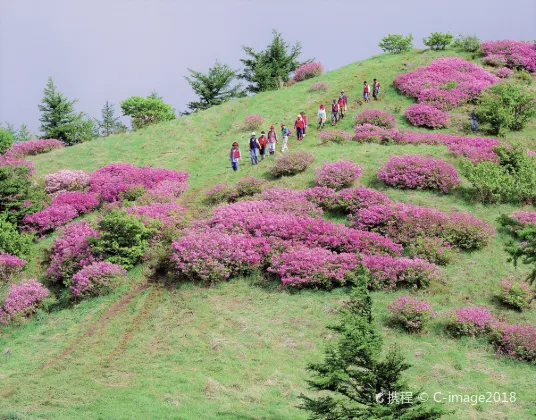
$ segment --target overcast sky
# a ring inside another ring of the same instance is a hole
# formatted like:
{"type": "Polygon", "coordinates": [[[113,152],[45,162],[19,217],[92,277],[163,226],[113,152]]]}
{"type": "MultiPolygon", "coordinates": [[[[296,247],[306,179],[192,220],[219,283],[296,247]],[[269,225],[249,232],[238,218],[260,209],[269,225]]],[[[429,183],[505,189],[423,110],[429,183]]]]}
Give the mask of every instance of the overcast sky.
{"type": "Polygon", "coordinates": [[[97,118],[105,100],[115,103],[118,111],[120,101],[132,95],[147,96],[154,89],[179,111],[185,110],[185,104],[194,98],[184,77],[187,67],[204,72],[217,59],[236,68],[240,66],[239,58],[243,57],[242,44],[262,50],[272,38],[272,28],[281,31],[288,42],[302,41],[304,58],[314,57],[331,70],[381,52],[377,44],[388,33],[413,33],[416,47],[422,47],[422,37],[433,31],[449,31],[454,34],[476,34],[482,39],[510,39],[531,40],[536,38],[536,0],[452,0],[446,1],[416,0],[379,0],[366,2],[357,0],[275,0],[269,1],[236,0],[0,0],[0,121],[8,121],[17,127],[24,122],[35,132],[39,125],[38,106],[48,77],[52,76],[59,89],[70,98],[79,98],[77,109],[97,118]]]}

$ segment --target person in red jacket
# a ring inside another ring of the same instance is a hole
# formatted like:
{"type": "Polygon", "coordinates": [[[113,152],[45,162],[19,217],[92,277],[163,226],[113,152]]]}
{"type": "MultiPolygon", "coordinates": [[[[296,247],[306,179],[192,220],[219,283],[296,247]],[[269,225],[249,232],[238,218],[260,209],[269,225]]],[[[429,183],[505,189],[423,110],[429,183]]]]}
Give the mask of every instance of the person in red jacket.
{"type": "Polygon", "coordinates": [[[336,125],[338,121],[339,113],[339,107],[338,103],[336,99],[333,99],[331,109],[331,122],[332,126],[336,125]]]}
{"type": "Polygon", "coordinates": [[[264,131],[261,131],[261,135],[258,139],[258,142],[260,146],[260,154],[261,160],[264,160],[266,151],[266,149],[268,142],[267,138],[264,131]]]}
{"type": "Polygon", "coordinates": [[[299,114],[294,124],[294,126],[296,130],[297,136],[297,140],[300,141],[303,139],[303,135],[304,123],[301,114],[299,114]]]}
{"type": "Polygon", "coordinates": [[[232,164],[232,169],[237,172],[238,168],[239,162],[241,158],[240,149],[239,151],[238,143],[234,142],[231,149],[230,150],[230,160],[232,164]]]}
{"type": "Polygon", "coordinates": [[[376,80],[378,79],[373,79],[373,97],[376,102],[378,100],[378,96],[380,89],[381,86],[379,81],[376,80]]]}
{"type": "Polygon", "coordinates": [[[303,122],[304,124],[303,133],[303,137],[305,137],[308,124],[308,120],[306,115],[305,112],[301,112],[300,114],[302,117],[303,122]]]}
{"type": "Polygon", "coordinates": [[[339,120],[343,118],[344,118],[344,109],[345,105],[343,95],[342,97],[342,93],[339,97],[338,101],[339,111],[339,120]]]}

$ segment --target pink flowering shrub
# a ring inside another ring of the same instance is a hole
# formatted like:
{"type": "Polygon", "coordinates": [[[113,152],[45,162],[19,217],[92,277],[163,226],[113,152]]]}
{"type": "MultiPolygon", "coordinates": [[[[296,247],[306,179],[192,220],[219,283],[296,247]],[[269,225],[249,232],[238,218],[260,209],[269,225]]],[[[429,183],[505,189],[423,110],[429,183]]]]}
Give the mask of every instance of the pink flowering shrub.
{"type": "Polygon", "coordinates": [[[329,142],[333,142],[342,144],[349,141],[353,138],[352,134],[344,131],[345,130],[328,130],[320,132],[320,136],[321,144],[326,144],[329,142]]]}
{"type": "Polygon", "coordinates": [[[390,186],[401,189],[412,189],[423,190],[425,189],[438,190],[446,194],[460,183],[459,175],[453,166],[439,159],[435,159],[430,156],[427,157],[419,155],[406,155],[393,157],[378,171],[377,176],[379,180],[390,186]]]}
{"type": "Polygon", "coordinates": [[[29,170],[26,175],[27,178],[31,178],[33,176],[35,167],[33,163],[27,160],[13,157],[6,155],[0,155],[0,167],[7,166],[12,166],[26,168],[29,170]]]}
{"type": "Polygon", "coordinates": [[[47,234],[57,228],[66,224],[78,216],[78,211],[70,205],[66,204],[50,206],[45,209],[35,213],[24,216],[23,222],[27,230],[41,235],[47,234]]]}
{"type": "Polygon", "coordinates": [[[39,309],[40,304],[49,294],[48,290],[40,283],[35,280],[25,280],[17,284],[11,284],[7,292],[7,296],[3,302],[0,302],[0,323],[6,324],[19,317],[28,317],[39,309]]]}
{"type": "Polygon", "coordinates": [[[520,311],[528,309],[535,297],[535,292],[526,284],[509,279],[505,279],[500,282],[500,291],[499,298],[503,304],[520,311]]]}
{"type": "Polygon", "coordinates": [[[536,328],[531,325],[520,325],[498,324],[493,326],[492,332],[490,336],[490,341],[496,347],[497,354],[506,356],[516,360],[526,361],[532,364],[536,364],[536,328]]]}
{"type": "Polygon", "coordinates": [[[298,215],[307,215],[311,217],[321,216],[323,211],[320,205],[309,198],[307,190],[299,191],[275,187],[263,191],[262,196],[266,210],[273,212],[289,212],[298,215]]]}
{"type": "Polygon", "coordinates": [[[269,168],[270,174],[274,177],[291,176],[304,171],[313,163],[314,157],[312,154],[298,151],[280,156],[275,158],[273,166],[269,168]]]}
{"type": "Polygon", "coordinates": [[[327,187],[313,187],[303,191],[304,198],[320,208],[327,209],[332,208],[332,207],[337,196],[335,189],[327,187]]]}
{"type": "Polygon", "coordinates": [[[73,295],[78,297],[97,296],[107,293],[126,279],[126,270],[120,266],[109,262],[95,262],[84,267],[73,276],[69,287],[73,295]]]}
{"type": "Polygon", "coordinates": [[[34,140],[18,143],[13,145],[6,153],[6,155],[16,158],[23,158],[29,155],[35,155],[49,152],[55,149],[63,148],[64,144],[60,140],[52,139],[42,139],[38,140],[34,140]]]}
{"type": "Polygon", "coordinates": [[[493,67],[502,67],[506,65],[507,63],[506,59],[503,55],[491,53],[482,58],[482,63],[493,67]]]}
{"type": "Polygon", "coordinates": [[[510,68],[520,69],[524,69],[530,72],[536,72],[536,47],[533,42],[529,42],[510,40],[502,40],[500,41],[487,41],[482,43],[481,50],[485,55],[483,62],[491,65],[491,62],[500,63],[495,65],[505,65],[510,68]]]}
{"type": "Polygon", "coordinates": [[[216,204],[233,201],[236,197],[236,195],[230,186],[226,183],[222,183],[216,185],[212,188],[206,191],[206,197],[208,201],[212,204],[216,204]]]}
{"type": "Polygon", "coordinates": [[[449,121],[449,114],[446,112],[429,105],[421,104],[413,104],[406,108],[406,112],[405,113],[406,117],[411,124],[415,126],[422,126],[430,128],[442,128],[447,126],[449,121]]]}
{"type": "Polygon", "coordinates": [[[146,195],[141,197],[141,201],[155,201],[161,203],[175,202],[183,193],[187,191],[188,187],[188,182],[184,181],[170,180],[165,180],[158,183],[152,188],[147,189],[146,195]]]}
{"type": "Polygon", "coordinates": [[[338,190],[349,186],[358,178],[362,175],[363,168],[351,161],[345,160],[340,160],[333,163],[325,163],[317,170],[316,175],[315,184],[320,187],[326,187],[338,190]]]}
{"type": "Polygon", "coordinates": [[[15,277],[21,273],[23,268],[26,264],[25,260],[21,259],[16,256],[0,252],[0,284],[5,283],[12,281],[15,277]]]}
{"type": "Polygon", "coordinates": [[[388,129],[370,124],[366,123],[354,126],[354,134],[352,139],[359,142],[359,143],[368,142],[383,144],[387,144],[392,142],[396,142],[400,140],[401,133],[397,130],[393,129],[388,129]]]}
{"type": "Polygon", "coordinates": [[[474,336],[489,332],[493,322],[493,315],[484,307],[473,306],[471,307],[463,307],[451,310],[446,316],[446,327],[449,332],[455,336],[474,336]]]}
{"type": "Polygon", "coordinates": [[[522,224],[532,224],[536,225],[536,212],[517,211],[512,213],[511,217],[516,221],[522,224]]]}
{"type": "Polygon", "coordinates": [[[328,83],[324,82],[318,82],[314,83],[309,87],[309,91],[314,92],[325,92],[329,89],[330,85],[328,83]]]}
{"type": "Polygon", "coordinates": [[[392,322],[399,325],[407,331],[411,333],[417,333],[425,331],[431,320],[436,316],[436,312],[434,312],[430,303],[410,296],[404,295],[396,299],[387,306],[390,316],[392,322]]]}
{"type": "Polygon", "coordinates": [[[146,225],[154,227],[162,227],[179,228],[183,223],[186,212],[185,208],[175,203],[153,203],[146,205],[139,205],[131,206],[126,208],[127,213],[134,215],[146,225]]]}
{"type": "Polygon", "coordinates": [[[526,156],[532,157],[536,157],[536,150],[527,150],[526,154],[528,155],[526,156]]]}
{"type": "Polygon", "coordinates": [[[257,114],[254,114],[246,116],[244,123],[244,128],[247,130],[256,130],[260,128],[264,123],[265,121],[264,119],[261,115],[257,114]]]}
{"type": "Polygon", "coordinates": [[[206,285],[212,285],[230,278],[250,273],[256,269],[260,269],[264,263],[263,258],[270,253],[269,241],[265,238],[256,237],[240,234],[230,235],[213,229],[204,233],[194,232],[180,238],[172,243],[171,260],[175,268],[178,277],[201,282],[206,285]]]}
{"type": "Polygon", "coordinates": [[[396,125],[396,119],[394,115],[379,110],[371,109],[367,109],[358,114],[355,119],[356,124],[360,125],[365,124],[369,124],[374,126],[381,127],[387,129],[393,129],[396,125]]]}
{"type": "Polygon", "coordinates": [[[93,211],[100,203],[97,194],[93,193],[89,193],[74,191],[70,192],[62,192],[55,196],[50,205],[51,207],[68,205],[72,207],[76,210],[78,215],[81,215],[93,211]]]}
{"type": "Polygon", "coordinates": [[[495,72],[496,76],[502,79],[509,78],[513,75],[513,71],[510,69],[506,67],[502,67],[495,72]]]}
{"type": "Polygon", "coordinates": [[[357,188],[349,188],[341,190],[331,201],[332,205],[331,206],[332,209],[342,211],[346,213],[353,213],[362,208],[377,205],[386,205],[391,203],[390,199],[383,193],[364,187],[359,187],[357,188]]]}
{"type": "Polygon", "coordinates": [[[319,76],[323,73],[323,65],[319,62],[313,62],[304,64],[297,69],[296,70],[293,79],[297,82],[312,78],[319,76]]]}
{"type": "Polygon", "coordinates": [[[56,283],[62,283],[68,286],[73,275],[85,266],[89,265],[99,260],[91,250],[90,243],[90,238],[95,238],[99,236],[98,232],[94,229],[85,221],[80,221],[66,226],[60,234],[54,241],[48,253],[46,275],[49,281],[56,283]]]}
{"type": "Polygon", "coordinates": [[[338,254],[322,248],[309,248],[297,247],[289,250],[279,255],[275,254],[272,258],[272,265],[266,270],[275,274],[281,279],[282,284],[294,287],[309,287],[330,289],[335,286],[341,286],[347,283],[348,273],[356,269],[360,263],[357,254],[343,253],[338,254]]]}
{"type": "Polygon", "coordinates": [[[441,279],[441,274],[437,266],[422,259],[413,259],[404,257],[398,258],[387,255],[362,255],[362,265],[366,268],[368,276],[368,287],[372,290],[385,290],[394,289],[398,287],[424,288],[428,286],[432,280],[441,279]]]}
{"type": "Polygon", "coordinates": [[[86,172],[79,170],[62,170],[52,174],[45,175],[45,191],[50,194],[67,191],[82,191],[89,185],[90,177],[86,172]]]}
{"type": "Polygon", "coordinates": [[[451,262],[453,258],[453,247],[443,239],[438,237],[417,237],[404,247],[405,256],[406,255],[413,258],[420,258],[435,264],[444,266],[451,262]]]}
{"type": "Polygon", "coordinates": [[[235,192],[237,197],[241,197],[252,196],[256,194],[261,193],[264,188],[266,184],[264,180],[254,177],[246,177],[248,178],[243,178],[238,181],[235,186],[235,192]]]}

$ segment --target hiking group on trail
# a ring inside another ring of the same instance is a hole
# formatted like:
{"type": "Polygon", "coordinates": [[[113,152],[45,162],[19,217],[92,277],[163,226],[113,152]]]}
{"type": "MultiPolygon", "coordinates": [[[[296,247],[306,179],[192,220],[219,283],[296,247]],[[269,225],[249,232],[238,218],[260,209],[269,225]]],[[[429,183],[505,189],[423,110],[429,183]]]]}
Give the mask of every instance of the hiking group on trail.
{"type": "MultiPolygon", "coordinates": [[[[256,133],[252,131],[248,145],[252,165],[259,164],[259,155],[261,161],[265,159],[267,149],[270,156],[276,153],[276,146],[280,141],[273,125],[271,125],[267,135],[263,130],[257,139],[256,133]]],[[[338,99],[333,99],[331,106],[331,125],[334,126],[346,116],[348,100],[344,90],[341,90],[338,99]]],[[[304,111],[299,113],[294,123],[294,128],[296,131],[297,141],[302,141],[306,134],[308,126],[308,119],[304,111]]],[[[238,171],[239,162],[241,158],[241,153],[239,147],[238,142],[234,142],[230,151],[229,157],[234,171],[238,171]]],[[[281,126],[281,153],[288,151],[288,138],[293,132],[282,123],[281,126]]],[[[317,114],[317,131],[324,128],[327,116],[325,105],[320,104],[317,114]]],[[[373,78],[372,93],[373,98],[377,101],[380,89],[380,82],[373,78]]],[[[363,82],[363,98],[365,102],[370,102],[370,87],[366,81],[363,82]]]]}

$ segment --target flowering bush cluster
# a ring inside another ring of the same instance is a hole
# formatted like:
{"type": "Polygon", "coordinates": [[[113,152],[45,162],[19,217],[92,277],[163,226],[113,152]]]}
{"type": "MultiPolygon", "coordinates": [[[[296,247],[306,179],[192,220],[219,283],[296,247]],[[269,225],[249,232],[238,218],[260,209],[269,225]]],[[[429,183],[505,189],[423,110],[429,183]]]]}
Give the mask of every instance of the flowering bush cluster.
{"type": "Polygon", "coordinates": [[[502,67],[495,72],[496,76],[502,79],[509,78],[513,75],[513,71],[510,69],[506,67],[502,67]]]}
{"type": "Polygon", "coordinates": [[[185,181],[169,180],[165,180],[156,184],[154,187],[147,190],[145,195],[141,197],[141,201],[155,201],[160,203],[173,202],[183,194],[188,188],[188,183],[185,181]]]}
{"type": "Polygon", "coordinates": [[[483,60],[486,64],[501,66],[506,66],[510,68],[523,69],[532,72],[536,72],[536,47],[533,42],[529,42],[510,40],[502,40],[500,41],[487,41],[482,44],[481,49],[485,56],[483,60]]]}
{"type": "Polygon", "coordinates": [[[354,134],[352,139],[361,143],[366,142],[370,142],[382,144],[386,144],[392,142],[399,142],[401,135],[400,131],[393,129],[388,129],[370,124],[365,123],[363,124],[359,124],[354,127],[354,134]]]}
{"type": "Polygon", "coordinates": [[[452,310],[447,314],[446,321],[446,329],[452,334],[456,336],[474,336],[489,332],[493,322],[493,315],[484,307],[473,306],[471,307],[463,307],[452,310]]]}
{"type": "Polygon", "coordinates": [[[502,303],[512,308],[522,311],[529,308],[535,296],[535,292],[526,284],[508,279],[504,279],[499,285],[501,290],[499,297],[502,303]]]}
{"type": "Polygon", "coordinates": [[[49,152],[55,149],[63,148],[64,144],[60,140],[52,139],[42,139],[38,140],[34,140],[18,143],[13,145],[5,154],[14,158],[23,158],[29,155],[35,155],[49,152]]]}
{"type": "Polygon", "coordinates": [[[329,142],[341,143],[341,144],[346,142],[352,140],[353,137],[351,133],[346,132],[343,130],[328,130],[320,132],[320,139],[322,144],[325,144],[329,142]]]}
{"type": "Polygon", "coordinates": [[[238,181],[235,186],[235,193],[237,197],[241,197],[252,196],[256,194],[261,193],[265,186],[265,182],[261,179],[254,177],[246,177],[248,178],[243,178],[238,181]]]}
{"type": "Polygon", "coordinates": [[[430,65],[419,68],[414,71],[399,75],[395,77],[394,84],[402,93],[417,99],[419,103],[426,104],[445,111],[461,105],[478,96],[483,89],[497,83],[498,79],[494,75],[471,63],[459,58],[448,57],[434,60],[430,65]]]}
{"type": "Polygon", "coordinates": [[[536,150],[527,150],[526,154],[528,155],[526,156],[532,157],[536,157],[536,150]]]}
{"type": "Polygon", "coordinates": [[[9,282],[16,276],[21,273],[22,269],[26,265],[26,261],[16,256],[0,252],[0,284],[9,282]]]}
{"type": "Polygon", "coordinates": [[[386,205],[391,203],[390,199],[384,194],[375,190],[364,187],[360,187],[358,188],[352,188],[344,189],[337,194],[332,196],[329,202],[329,208],[349,213],[354,213],[363,208],[376,205],[386,205]]]}
{"type": "Polygon", "coordinates": [[[157,227],[172,227],[177,228],[183,223],[186,212],[185,208],[175,203],[153,203],[146,205],[139,205],[131,206],[126,208],[127,213],[134,215],[146,225],[157,227]]]}
{"type": "Polygon", "coordinates": [[[322,209],[329,209],[333,207],[334,203],[337,193],[334,188],[324,187],[314,187],[304,190],[303,190],[302,194],[305,199],[322,209]]]}
{"type": "Polygon", "coordinates": [[[244,128],[247,130],[256,130],[260,128],[264,123],[265,121],[264,119],[261,115],[257,114],[254,114],[246,116],[244,123],[244,128]]]}
{"type": "Polygon", "coordinates": [[[524,224],[532,224],[536,225],[536,212],[517,211],[512,213],[512,218],[519,223],[524,224]]]}
{"type": "Polygon", "coordinates": [[[536,328],[530,325],[521,325],[495,324],[490,336],[490,340],[495,347],[498,354],[503,355],[518,360],[529,362],[533,364],[536,363],[536,328]]]}
{"type": "Polygon", "coordinates": [[[439,159],[435,159],[431,156],[427,157],[419,155],[406,155],[392,157],[377,173],[378,179],[388,185],[402,189],[416,189],[420,190],[427,189],[438,190],[446,194],[460,183],[459,175],[453,166],[439,159]]]}
{"type": "Polygon", "coordinates": [[[62,192],[55,196],[50,205],[51,207],[58,206],[68,205],[72,207],[77,211],[78,215],[80,215],[91,212],[98,206],[100,202],[96,193],[89,193],[74,191],[71,192],[62,192]]]}
{"type": "Polygon", "coordinates": [[[296,70],[293,79],[297,82],[312,78],[319,76],[323,73],[323,65],[319,62],[311,62],[302,65],[296,70]]]}
{"type": "Polygon", "coordinates": [[[429,105],[423,104],[414,104],[407,107],[405,113],[406,117],[411,124],[415,126],[421,126],[431,128],[438,128],[447,127],[449,120],[449,114],[446,112],[429,105]]]}
{"type": "Polygon", "coordinates": [[[450,263],[454,256],[453,247],[443,239],[438,237],[419,237],[414,239],[404,247],[405,254],[414,258],[421,258],[438,265],[446,265],[450,263]]]}
{"type": "Polygon", "coordinates": [[[18,317],[26,317],[37,311],[41,302],[48,296],[49,292],[43,285],[35,280],[26,280],[16,284],[11,284],[8,290],[7,295],[4,301],[0,303],[0,323],[6,324],[18,317]]]}
{"type": "Polygon", "coordinates": [[[328,83],[324,82],[315,82],[309,87],[309,91],[316,92],[325,92],[329,89],[330,85],[328,83]]]}
{"type": "Polygon", "coordinates": [[[425,331],[431,320],[436,316],[436,312],[434,312],[430,303],[410,296],[405,295],[396,299],[387,306],[392,322],[398,324],[409,332],[414,333],[425,331]]]}
{"type": "Polygon", "coordinates": [[[394,115],[378,110],[373,109],[369,109],[362,112],[356,116],[355,121],[357,125],[367,124],[388,129],[394,128],[396,125],[396,119],[394,115]]]}
{"type": "Polygon", "coordinates": [[[274,161],[274,166],[270,167],[270,172],[273,177],[291,176],[304,171],[314,161],[314,157],[312,154],[304,152],[294,152],[282,156],[278,156],[274,161]]]}
{"type": "Polygon", "coordinates": [[[326,187],[338,190],[349,186],[358,178],[362,175],[363,168],[351,161],[344,160],[340,160],[333,163],[324,163],[322,167],[316,171],[316,175],[315,184],[320,187],[326,187]]]}
{"type": "Polygon", "coordinates": [[[262,202],[258,202],[266,211],[277,212],[289,212],[298,215],[307,215],[312,217],[321,216],[323,213],[322,207],[307,195],[309,191],[315,190],[316,188],[308,190],[300,191],[275,187],[264,191],[261,197],[264,201],[262,202]]]}
{"type": "Polygon", "coordinates": [[[126,276],[126,270],[120,266],[109,262],[96,262],[86,266],[79,271],[72,277],[72,281],[69,287],[74,296],[81,297],[101,295],[109,291],[120,283],[126,276]]]}
{"type": "Polygon", "coordinates": [[[236,196],[229,184],[225,183],[221,183],[216,185],[212,188],[206,191],[206,196],[208,201],[213,204],[217,204],[225,202],[229,202],[234,201],[236,196]]]}
{"type": "Polygon", "coordinates": [[[89,185],[90,177],[86,172],[79,170],[62,170],[52,174],[45,175],[45,191],[50,194],[67,191],[82,191],[89,185]]]}

